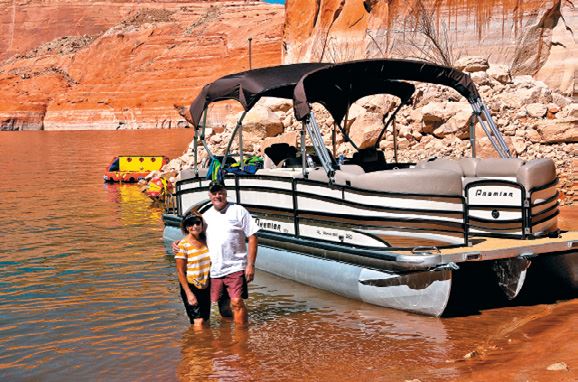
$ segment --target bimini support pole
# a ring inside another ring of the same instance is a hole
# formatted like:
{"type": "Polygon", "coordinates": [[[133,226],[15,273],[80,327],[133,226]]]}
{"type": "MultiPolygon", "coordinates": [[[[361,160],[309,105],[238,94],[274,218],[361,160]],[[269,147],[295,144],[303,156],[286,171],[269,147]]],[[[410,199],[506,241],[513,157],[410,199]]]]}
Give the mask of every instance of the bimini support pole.
{"type": "Polygon", "coordinates": [[[206,142],[205,137],[206,122],[207,118],[207,114],[208,110],[206,108],[204,111],[202,128],[200,138],[202,144],[204,148],[207,152],[210,158],[213,158],[213,155],[206,142]]]}
{"type": "Polygon", "coordinates": [[[475,128],[475,117],[476,117],[475,113],[472,113],[469,118],[468,122],[469,130],[469,137],[471,146],[472,158],[476,158],[476,150],[475,143],[476,145],[475,128]]]}
{"type": "Polygon", "coordinates": [[[404,103],[400,103],[389,119],[388,119],[386,123],[385,119],[387,118],[387,113],[383,115],[382,122],[384,126],[380,132],[380,133],[373,148],[377,149],[380,142],[389,124],[394,122],[395,118],[396,115],[405,104],[404,103]]]}
{"type": "Polygon", "coordinates": [[[393,129],[392,133],[393,135],[394,153],[394,157],[395,163],[398,163],[398,151],[397,134],[397,130],[396,125],[394,120],[392,124],[393,129]]]}
{"type": "Polygon", "coordinates": [[[305,126],[305,122],[303,122],[301,131],[300,132],[301,157],[302,159],[302,171],[304,178],[308,177],[307,169],[306,171],[307,166],[306,149],[306,137],[305,126]]]}
{"type": "Polygon", "coordinates": [[[197,155],[198,147],[198,134],[197,127],[194,127],[194,131],[193,152],[193,166],[194,176],[198,178],[199,173],[198,168],[198,153],[197,155]]]}
{"type": "Polygon", "coordinates": [[[511,154],[501,134],[494,123],[490,115],[485,106],[481,100],[476,100],[475,102],[471,102],[472,107],[479,123],[482,128],[489,139],[492,145],[501,158],[510,158],[511,154]]]}
{"type": "MultiPolygon", "coordinates": [[[[241,131],[241,136],[242,134],[242,122],[248,111],[244,111],[241,116],[237,122],[236,126],[230,137],[226,150],[221,163],[221,168],[223,171],[225,167],[224,167],[227,162],[227,158],[228,158],[231,146],[238,131],[241,131]]],[[[240,149],[240,155],[242,155],[242,137],[240,137],[239,142],[240,146],[239,151],[240,149]]],[[[241,163],[242,161],[242,156],[241,158],[241,163]]]]}
{"type": "Polygon", "coordinates": [[[241,170],[244,171],[244,162],[243,143],[243,128],[242,123],[239,127],[239,133],[238,131],[239,137],[239,158],[241,170]]]}
{"type": "Polygon", "coordinates": [[[318,127],[313,111],[311,111],[309,115],[304,122],[305,126],[313,144],[314,149],[316,153],[321,162],[322,166],[330,180],[330,184],[334,182],[335,170],[332,165],[332,162],[327,149],[325,147],[324,142],[318,127]]]}
{"type": "Polygon", "coordinates": [[[480,109],[491,129],[495,138],[496,138],[506,157],[511,157],[510,151],[503,137],[499,131],[494,123],[492,118],[484,103],[480,101],[480,109]]]}
{"type": "Polygon", "coordinates": [[[352,139],[351,141],[351,139],[345,130],[340,124],[336,123],[334,124],[338,127],[342,134],[345,142],[348,142],[355,150],[359,151],[359,149],[358,147],[352,139]]]}

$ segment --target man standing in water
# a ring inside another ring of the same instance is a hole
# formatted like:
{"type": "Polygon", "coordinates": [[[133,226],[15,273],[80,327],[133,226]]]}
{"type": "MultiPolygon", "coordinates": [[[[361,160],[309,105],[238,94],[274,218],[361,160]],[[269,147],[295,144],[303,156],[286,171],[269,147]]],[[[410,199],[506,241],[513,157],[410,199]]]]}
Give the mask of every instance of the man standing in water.
{"type": "Polygon", "coordinates": [[[234,322],[241,325],[246,325],[248,321],[248,313],[243,299],[249,298],[247,284],[254,279],[258,240],[256,234],[259,228],[247,210],[240,205],[227,202],[227,192],[223,184],[212,182],[209,188],[209,198],[213,206],[202,215],[207,225],[206,235],[211,263],[210,275],[211,281],[211,300],[219,303],[221,315],[227,315],[222,306],[222,301],[228,297],[230,301],[234,322]]]}

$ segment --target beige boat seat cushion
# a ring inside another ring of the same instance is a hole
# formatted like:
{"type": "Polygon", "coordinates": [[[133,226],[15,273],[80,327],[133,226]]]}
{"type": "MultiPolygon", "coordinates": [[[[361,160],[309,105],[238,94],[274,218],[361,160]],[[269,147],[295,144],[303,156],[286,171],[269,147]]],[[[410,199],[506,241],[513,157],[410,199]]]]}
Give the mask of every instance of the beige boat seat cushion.
{"type": "Polygon", "coordinates": [[[257,171],[255,175],[265,176],[286,177],[296,178],[298,179],[303,178],[302,169],[300,168],[264,168],[257,171]]]}
{"type": "Polygon", "coordinates": [[[545,185],[553,181],[556,177],[556,172],[553,160],[548,158],[533,159],[527,162],[518,158],[489,158],[485,159],[475,158],[463,158],[459,159],[437,159],[433,161],[419,162],[416,166],[417,168],[442,169],[456,172],[462,176],[464,186],[474,181],[490,178],[508,178],[521,184],[528,190],[536,187],[545,185]]]}
{"type": "Polygon", "coordinates": [[[459,174],[463,177],[475,177],[477,164],[480,159],[474,158],[462,158],[458,159],[438,159],[431,161],[424,161],[416,163],[416,168],[432,168],[453,171],[459,174]]]}
{"type": "Polygon", "coordinates": [[[442,169],[436,169],[410,168],[408,169],[397,169],[380,171],[359,175],[351,179],[351,185],[356,188],[387,192],[413,194],[442,195],[462,195],[462,176],[454,171],[442,169]]]}
{"type": "MultiPolygon", "coordinates": [[[[343,170],[335,170],[334,180],[335,184],[340,185],[350,185],[352,180],[360,175],[365,173],[361,167],[356,165],[346,165],[348,167],[342,166],[343,170]]],[[[316,168],[310,170],[308,174],[308,179],[323,182],[328,182],[329,180],[328,176],[323,168],[316,168]]]]}
{"type": "Polygon", "coordinates": [[[519,168],[516,175],[517,181],[525,187],[528,191],[536,187],[543,186],[548,184],[555,180],[557,175],[555,165],[553,160],[549,158],[541,158],[539,159],[532,159],[519,168]]]}

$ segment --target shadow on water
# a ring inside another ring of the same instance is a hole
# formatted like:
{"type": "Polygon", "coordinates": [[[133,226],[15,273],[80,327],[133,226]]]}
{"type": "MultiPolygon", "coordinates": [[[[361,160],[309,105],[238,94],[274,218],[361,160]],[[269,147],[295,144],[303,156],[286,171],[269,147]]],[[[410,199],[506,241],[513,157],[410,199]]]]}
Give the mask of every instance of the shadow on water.
{"type": "Polygon", "coordinates": [[[454,317],[478,315],[484,310],[496,308],[522,306],[533,306],[543,304],[553,304],[560,301],[572,299],[578,297],[578,291],[570,288],[555,275],[543,267],[540,262],[534,260],[528,270],[524,284],[518,296],[512,300],[508,299],[498,284],[496,275],[489,262],[469,264],[461,264],[459,271],[454,272],[452,288],[449,303],[442,317],[454,317]]]}

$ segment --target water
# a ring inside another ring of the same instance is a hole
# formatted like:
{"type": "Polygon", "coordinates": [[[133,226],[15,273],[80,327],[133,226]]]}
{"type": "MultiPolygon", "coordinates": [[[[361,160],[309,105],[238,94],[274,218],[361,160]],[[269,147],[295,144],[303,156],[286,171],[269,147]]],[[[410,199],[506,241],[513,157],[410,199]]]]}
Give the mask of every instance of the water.
{"type": "MultiPolygon", "coordinates": [[[[210,328],[199,332],[190,328],[179,298],[173,259],[166,254],[162,239],[161,209],[153,207],[136,185],[104,185],[101,178],[105,168],[114,155],[146,153],[178,157],[187,146],[193,134],[188,130],[106,132],[5,132],[0,135],[0,155],[4,178],[0,185],[0,374],[2,381],[36,380],[179,381],[220,380],[256,381],[277,380],[343,381],[466,380],[576,380],[578,376],[578,300],[562,295],[548,299],[524,300],[524,304],[499,304],[468,315],[438,319],[375,307],[258,272],[248,301],[251,325],[243,331],[214,315],[210,328]],[[566,362],[570,371],[545,371],[554,362],[566,362]]],[[[576,208],[565,211],[565,224],[576,226],[576,208]]]]}

